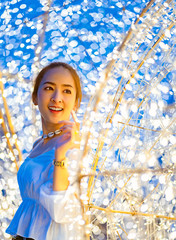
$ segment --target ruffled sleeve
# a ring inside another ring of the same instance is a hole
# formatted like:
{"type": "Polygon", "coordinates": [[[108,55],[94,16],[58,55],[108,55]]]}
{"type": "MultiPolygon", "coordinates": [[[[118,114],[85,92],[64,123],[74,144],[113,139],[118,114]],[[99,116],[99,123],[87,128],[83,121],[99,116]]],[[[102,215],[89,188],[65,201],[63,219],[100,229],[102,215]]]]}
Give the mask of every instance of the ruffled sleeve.
{"type": "Polygon", "coordinates": [[[67,156],[69,158],[70,166],[69,165],[70,184],[67,190],[63,191],[53,191],[52,186],[52,181],[47,182],[41,186],[40,193],[39,201],[48,212],[53,220],[58,223],[65,223],[72,222],[74,217],[74,220],[79,219],[81,218],[80,203],[78,199],[78,184],[76,180],[79,169],[78,159],[79,151],[74,149],[74,150],[68,153],[67,156]]]}

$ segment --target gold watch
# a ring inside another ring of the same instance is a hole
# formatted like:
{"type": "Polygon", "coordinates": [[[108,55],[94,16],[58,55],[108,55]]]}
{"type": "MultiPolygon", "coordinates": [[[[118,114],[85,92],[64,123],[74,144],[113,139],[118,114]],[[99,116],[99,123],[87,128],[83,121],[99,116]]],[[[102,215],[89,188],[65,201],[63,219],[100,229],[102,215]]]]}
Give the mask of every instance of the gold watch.
{"type": "Polygon", "coordinates": [[[67,161],[65,160],[67,160],[66,156],[63,160],[59,161],[58,161],[54,159],[53,162],[54,166],[60,167],[63,168],[67,167],[67,161]]]}

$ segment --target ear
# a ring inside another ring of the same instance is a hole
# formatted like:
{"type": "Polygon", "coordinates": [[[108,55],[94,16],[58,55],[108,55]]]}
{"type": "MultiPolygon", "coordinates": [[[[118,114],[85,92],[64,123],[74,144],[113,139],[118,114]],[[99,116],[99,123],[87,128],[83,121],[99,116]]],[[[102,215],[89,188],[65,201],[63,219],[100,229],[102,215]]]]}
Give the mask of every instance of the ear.
{"type": "Polygon", "coordinates": [[[32,95],[32,100],[34,104],[34,105],[38,105],[38,103],[37,96],[32,95]]]}

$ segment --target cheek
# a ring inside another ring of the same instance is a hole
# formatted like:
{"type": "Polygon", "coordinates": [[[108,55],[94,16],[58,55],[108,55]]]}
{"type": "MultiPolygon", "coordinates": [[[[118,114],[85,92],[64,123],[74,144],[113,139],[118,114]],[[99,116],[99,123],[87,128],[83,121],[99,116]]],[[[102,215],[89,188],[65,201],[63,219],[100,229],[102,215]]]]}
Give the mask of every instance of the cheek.
{"type": "Polygon", "coordinates": [[[38,91],[37,98],[38,98],[38,102],[42,102],[41,101],[43,102],[46,98],[46,97],[43,91],[38,91]]]}
{"type": "Polygon", "coordinates": [[[73,96],[71,100],[70,98],[69,104],[71,109],[73,109],[75,107],[76,103],[76,96],[73,96]]]}
{"type": "Polygon", "coordinates": [[[71,106],[74,105],[75,105],[76,100],[75,102],[76,96],[77,95],[73,94],[71,95],[66,95],[64,98],[64,100],[66,104],[71,106]]]}
{"type": "Polygon", "coordinates": [[[74,107],[73,100],[66,103],[68,104],[64,105],[68,107],[66,107],[70,112],[74,107]]]}

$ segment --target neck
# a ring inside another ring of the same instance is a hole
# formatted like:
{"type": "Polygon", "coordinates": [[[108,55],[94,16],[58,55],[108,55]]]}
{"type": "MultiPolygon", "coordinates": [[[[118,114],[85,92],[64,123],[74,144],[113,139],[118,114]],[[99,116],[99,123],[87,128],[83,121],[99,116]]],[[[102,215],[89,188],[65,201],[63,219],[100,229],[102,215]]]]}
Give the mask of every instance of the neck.
{"type": "Polygon", "coordinates": [[[59,129],[61,126],[58,122],[58,124],[48,124],[44,123],[43,119],[42,121],[42,127],[43,133],[44,135],[49,133],[52,132],[53,132],[59,129]]]}

